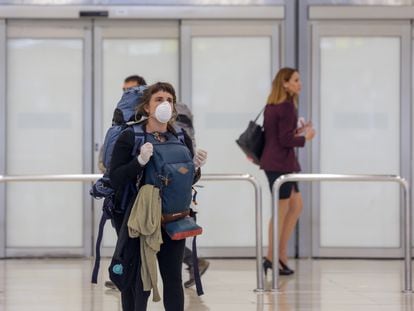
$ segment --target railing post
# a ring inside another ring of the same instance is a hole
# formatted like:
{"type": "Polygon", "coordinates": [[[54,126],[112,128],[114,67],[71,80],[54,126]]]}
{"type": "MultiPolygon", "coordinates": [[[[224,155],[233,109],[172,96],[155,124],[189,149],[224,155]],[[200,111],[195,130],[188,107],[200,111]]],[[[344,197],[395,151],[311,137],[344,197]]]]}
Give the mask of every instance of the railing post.
{"type": "Polygon", "coordinates": [[[279,247],[278,220],[279,214],[278,216],[279,206],[279,190],[280,186],[283,182],[284,174],[275,181],[272,187],[272,197],[271,204],[273,228],[273,250],[272,257],[273,255],[272,262],[273,263],[272,270],[272,291],[277,291],[278,287],[279,273],[279,253],[278,251],[279,247]]]}
{"type": "Polygon", "coordinates": [[[256,265],[257,287],[254,291],[257,292],[264,292],[264,282],[262,261],[263,255],[263,241],[262,234],[263,230],[262,221],[262,199],[261,186],[254,177],[248,174],[243,174],[239,175],[235,174],[203,174],[200,180],[211,181],[226,181],[241,180],[248,181],[254,186],[255,194],[255,212],[256,234],[256,265]]]}
{"type": "Polygon", "coordinates": [[[250,176],[249,180],[253,185],[255,189],[255,213],[256,235],[256,265],[257,287],[254,292],[264,292],[264,281],[262,260],[263,256],[263,238],[262,234],[263,230],[262,211],[262,196],[261,189],[260,185],[254,177],[250,176]]]}
{"type": "Polygon", "coordinates": [[[404,219],[404,255],[405,259],[404,270],[405,274],[404,279],[404,288],[403,292],[408,293],[412,293],[412,267],[411,260],[412,256],[411,252],[412,242],[412,232],[411,228],[412,222],[412,213],[410,201],[410,197],[409,186],[407,180],[401,179],[399,184],[403,185],[404,191],[404,213],[403,211],[404,219]]]}

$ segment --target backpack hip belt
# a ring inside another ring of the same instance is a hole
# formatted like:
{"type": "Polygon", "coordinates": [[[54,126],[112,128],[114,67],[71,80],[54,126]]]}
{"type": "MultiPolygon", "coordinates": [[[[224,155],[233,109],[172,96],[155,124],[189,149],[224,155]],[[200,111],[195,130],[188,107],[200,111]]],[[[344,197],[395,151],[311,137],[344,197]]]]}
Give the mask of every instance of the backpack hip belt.
{"type": "Polygon", "coordinates": [[[162,214],[161,222],[164,223],[166,223],[180,219],[190,215],[190,211],[188,210],[186,211],[169,214],[162,214]]]}

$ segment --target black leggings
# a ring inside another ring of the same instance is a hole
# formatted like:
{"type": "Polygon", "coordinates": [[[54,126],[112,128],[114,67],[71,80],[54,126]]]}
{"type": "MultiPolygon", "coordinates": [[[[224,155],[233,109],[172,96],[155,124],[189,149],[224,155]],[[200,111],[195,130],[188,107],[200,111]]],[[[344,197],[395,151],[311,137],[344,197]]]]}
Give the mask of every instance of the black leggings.
{"type": "MultiPolygon", "coordinates": [[[[185,243],[185,239],[181,240],[171,240],[169,236],[162,229],[162,236],[163,242],[157,255],[158,263],[163,283],[163,300],[165,311],[184,311],[184,294],[182,284],[182,266],[185,243]]],[[[130,239],[127,244],[129,254],[137,254],[134,258],[137,262],[135,266],[137,270],[133,272],[135,277],[130,287],[121,293],[123,311],[146,311],[148,299],[150,295],[150,291],[144,291],[141,276],[140,240],[139,239],[130,239]]],[[[121,215],[114,218],[117,229],[122,218],[121,215]]]]}
{"type": "MultiPolygon", "coordinates": [[[[184,294],[182,284],[182,263],[185,244],[185,239],[176,241],[170,239],[168,235],[162,230],[163,243],[157,256],[160,271],[163,282],[163,302],[166,311],[184,311],[184,294]]],[[[137,243],[139,247],[135,249],[137,256],[138,264],[136,265],[137,269],[135,272],[136,277],[133,281],[130,288],[121,293],[123,311],[146,311],[150,291],[144,291],[140,273],[141,269],[141,263],[139,243],[137,243]]]]}

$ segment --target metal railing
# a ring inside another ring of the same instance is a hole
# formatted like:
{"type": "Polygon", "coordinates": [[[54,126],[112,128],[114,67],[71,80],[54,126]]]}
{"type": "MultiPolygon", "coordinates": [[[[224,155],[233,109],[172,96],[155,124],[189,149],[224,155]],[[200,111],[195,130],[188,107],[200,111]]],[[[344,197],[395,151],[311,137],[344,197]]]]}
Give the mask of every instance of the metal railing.
{"type": "Polygon", "coordinates": [[[279,262],[278,253],[279,244],[278,239],[278,217],[279,189],[283,183],[295,181],[356,181],[361,182],[365,181],[384,182],[398,182],[404,189],[404,211],[403,215],[404,223],[404,253],[405,257],[404,274],[404,288],[403,292],[410,293],[412,292],[412,283],[411,248],[412,243],[411,230],[411,218],[410,191],[408,182],[399,176],[391,175],[355,175],[333,174],[287,174],[279,177],[274,183],[272,189],[272,201],[273,231],[273,257],[274,269],[272,269],[272,291],[277,291],[279,272],[278,274],[277,263],[279,262]]]}
{"type": "MultiPolygon", "coordinates": [[[[248,174],[202,174],[200,181],[247,181],[254,186],[255,194],[255,212],[256,234],[256,261],[257,283],[257,289],[254,290],[258,292],[264,291],[264,282],[262,262],[263,254],[262,227],[262,198],[261,187],[257,180],[252,176],[248,174]]],[[[36,182],[50,181],[75,182],[92,182],[102,177],[102,174],[64,174],[60,175],[29,175],[7,176],[0,175],[0,183],[13,182],[25,182],[29,181],[36,182]]]]}
{"type": "Polygon", "coordinates": [[[63,174],[59,175],[18,175],[6,176],[0,175],[0,183],[11,182],[24,182],[31,181],[35,182],[50,181],[54,181],[77,182],[91,182],[96,180],[102,177],[102,174],[63,174]]]}

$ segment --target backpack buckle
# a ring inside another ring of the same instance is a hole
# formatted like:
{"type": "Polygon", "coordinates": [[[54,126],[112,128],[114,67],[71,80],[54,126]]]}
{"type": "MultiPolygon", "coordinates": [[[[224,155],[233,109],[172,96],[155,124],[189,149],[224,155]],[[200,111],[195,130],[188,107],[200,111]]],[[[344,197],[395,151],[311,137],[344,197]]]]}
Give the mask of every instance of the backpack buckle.
{"type": "Polygon", "coordinates": [[[168,186],[170,183],[171,179],[165,176],[159,175],[159,177],[161,181],[163,186],[168,186]]]}

